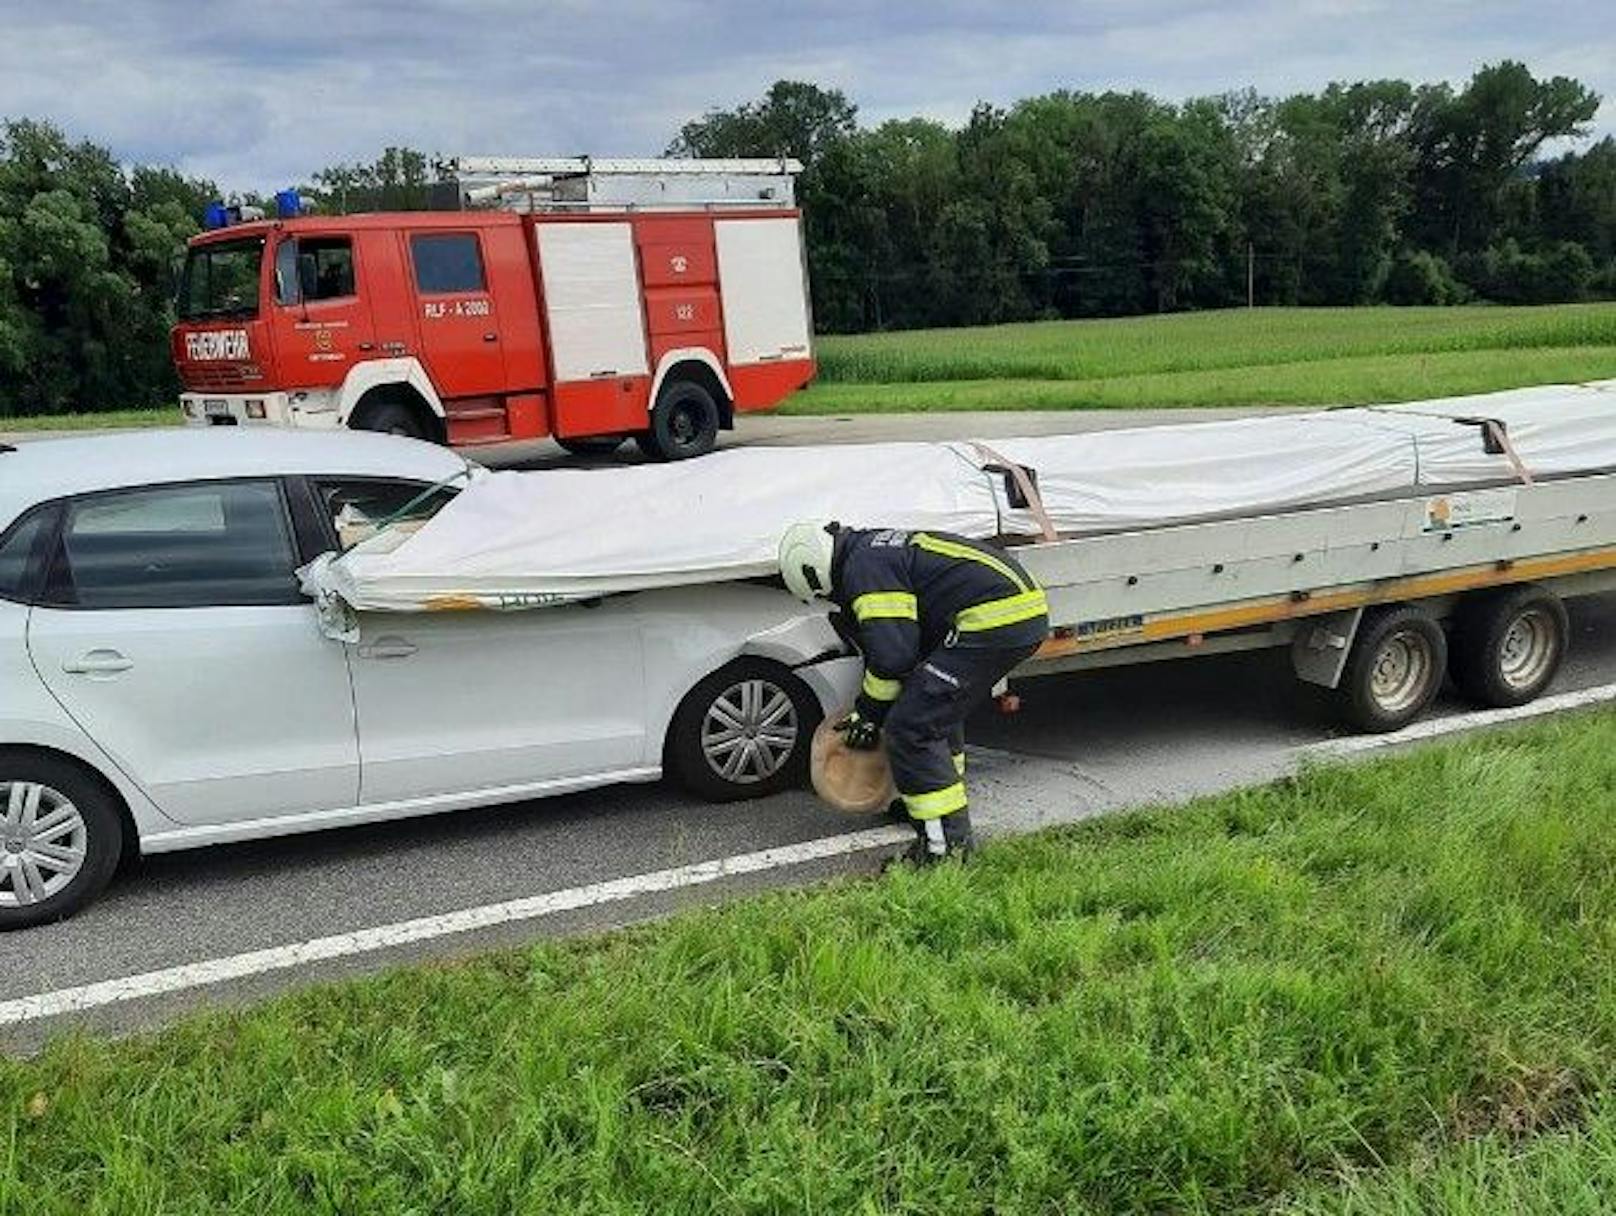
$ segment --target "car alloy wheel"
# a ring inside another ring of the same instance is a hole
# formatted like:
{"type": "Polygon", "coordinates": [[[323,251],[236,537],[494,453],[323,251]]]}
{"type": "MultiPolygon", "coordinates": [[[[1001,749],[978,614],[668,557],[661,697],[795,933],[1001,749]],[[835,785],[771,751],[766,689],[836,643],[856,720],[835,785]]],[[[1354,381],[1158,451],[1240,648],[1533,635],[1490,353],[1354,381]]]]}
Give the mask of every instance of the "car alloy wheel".
{"type": "Polygon", "coordinates": [[[701,751],[712,771],[727,782],[744,785],[767,781],[788,763],[798,744],[801,726],[795,705],[783,689],[759,677],[737,682],[724,690],[708,707],[701,728],[701,751]]]}
{"type": "Polygon", "coordinates": [[[88,849],[88,827],[80,810],[64,793],[42,783],[18,780],[0,785],[0,907],[22,908],[37,904],[58,894],[73,883],[83,868],[88,849]]]}

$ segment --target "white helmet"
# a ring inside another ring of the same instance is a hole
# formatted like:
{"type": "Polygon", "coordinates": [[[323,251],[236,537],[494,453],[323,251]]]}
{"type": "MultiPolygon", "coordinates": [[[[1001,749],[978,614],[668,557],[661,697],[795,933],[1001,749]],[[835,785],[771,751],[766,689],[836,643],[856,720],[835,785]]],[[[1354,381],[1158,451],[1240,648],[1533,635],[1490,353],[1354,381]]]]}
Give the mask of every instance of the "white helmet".
{"type": "Polygon", "coordinates": [[[803,521],[791,525],[782,536],[779,548],[779,565],[787,590],[807,603],[828,596],[831,591],[831,573],[836,525],[822,521],[803,521]]]}

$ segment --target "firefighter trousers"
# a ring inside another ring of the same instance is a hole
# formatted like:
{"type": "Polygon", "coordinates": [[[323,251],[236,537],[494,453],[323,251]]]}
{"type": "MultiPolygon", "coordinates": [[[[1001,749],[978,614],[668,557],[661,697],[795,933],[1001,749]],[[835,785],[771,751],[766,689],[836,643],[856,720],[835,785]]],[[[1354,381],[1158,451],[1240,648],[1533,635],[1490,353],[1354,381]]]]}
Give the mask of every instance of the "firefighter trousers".
{"type": "MultiPolygon", "coordinates": [[[[943,646],[929,654],[908,676],[883,725],[894,781],[911,819],[924,823],[963,813],[968,806],[964,780],[964,726],[967,718],[988,699],[995,684],[1036,649],[1036,644],[1013,647],[943,646]]],[[[967,823],[962,814],[957,827],[968,833],[967,823]]]]}

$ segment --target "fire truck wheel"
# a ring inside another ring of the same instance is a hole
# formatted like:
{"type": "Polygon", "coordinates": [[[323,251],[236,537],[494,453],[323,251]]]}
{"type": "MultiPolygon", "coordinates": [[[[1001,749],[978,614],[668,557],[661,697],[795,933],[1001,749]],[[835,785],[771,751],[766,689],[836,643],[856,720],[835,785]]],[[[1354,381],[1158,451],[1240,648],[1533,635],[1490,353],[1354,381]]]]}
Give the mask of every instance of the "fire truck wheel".
{"type": "Polygon", "coordinates": [[[812,737],[823,715],[816,697],[801,680],[780,664],[750,657],[735,660],[698,683],[679,705],[670,724],[665,744],[664,769],[688,791],[710,801],[726,802],[767,796],[804,783],[812,737]]]}
{"type": "Polygon", "coordinates": [[[555,437],[557,444],[570,454],[582,457],[603,457],[613,454],[620,448],[626,437],[622,435],[608,436],[555,437]]]}
{"type": "Polygon", "coordinates": [[[684,459],[706,454],[714,448],[720,424],[720,413],[717,403],[707,389],[694,381],[680,380],[665,385],[651,414],[651,426],[648,432],[635,438],[639,448],[650,459],[664,461],[684,459]]]}
{"type": "Polygon", "coordinates": [[[417,412],[406,404],[395,401],[379,401],[363,407],[356,415],[351,425],[353,429],[372,431],[416,439],[427,439],[428,434],[422,420],[417,412]]]}

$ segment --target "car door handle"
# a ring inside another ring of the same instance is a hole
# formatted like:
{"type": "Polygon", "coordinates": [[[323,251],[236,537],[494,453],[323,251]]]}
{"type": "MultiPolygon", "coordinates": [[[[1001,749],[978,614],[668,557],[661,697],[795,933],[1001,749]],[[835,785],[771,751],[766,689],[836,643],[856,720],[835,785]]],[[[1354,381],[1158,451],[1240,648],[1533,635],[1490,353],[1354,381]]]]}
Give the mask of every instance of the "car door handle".
{"type": "Polygon", "coordinates": [[[498,334],[494,332],[485,332],[482,336],[482,341],[490,343],[498,341],[498,334]]]}
{"type": "Polygon", "coordinates": [[[133,660],[115,650],[109,649],[96,649],[87,652],[76,659],[64,660],[61,666],[64,672],[70,674],[97,676],[111,676],[133,668],[133,660]]]}
{"type": "Polygon", "coordinates": [[[370,659],[398,659],[410,657],[417,652],[419,647],[403,638],[395,636],[384,636],[371,643],[361,645],[358,649],[360,657],[370,659]]]}

